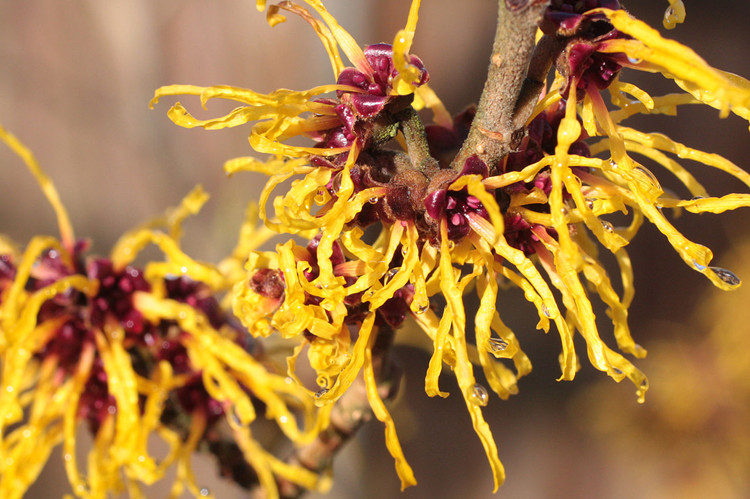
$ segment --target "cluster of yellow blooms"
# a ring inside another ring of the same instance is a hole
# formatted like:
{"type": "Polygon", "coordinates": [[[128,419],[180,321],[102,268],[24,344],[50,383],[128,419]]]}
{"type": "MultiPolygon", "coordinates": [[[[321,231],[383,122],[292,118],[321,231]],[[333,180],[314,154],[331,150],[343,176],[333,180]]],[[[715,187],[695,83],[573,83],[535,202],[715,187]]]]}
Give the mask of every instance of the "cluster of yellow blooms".
{"type": "MultiPolygon", "coordinates": [[[[0,250],[0,310],[2,378],[0,397],[0,487],[3,497],[19,497],[36,478],[52,449],[62,441],[68,474],[76,496],[96,498],[125,487],[134,495],[177,465],[174,496],[186,486],[196,495],[202,494],[190,471],[189,456],[206,437],[212,420],[220,417],[269,496],[277,496],[277,478],[320,491],[329,482],[304,468],[287,464],[259,446],[249,431],[260,401],[290,441],[303,446],[329,425],[332,407],[361,375],[373,413],[386,427],[386,442],[404,488],[416,483],[378,388],[376,338],[412,319],[434,345],[424,385],[428,396],[448,397],[438,382],[445,365],[452,370],[499,487],[505,477],[495,442],[482,412],[489,395],[474,373],[477,366],[490,389],[503,399],[517,392],[517,380],[531,371],[531,362],[496,308],[503,285],[517,285],[534,308],[545,333],[553,323],[562,343],[560,380],[572,380],[580,366],[573,336],[582,335],[591,365],[618,381],[629,378],[643,402],[648,380],[623,353],[640,359],[647,352],[632,339],[626,318],[634,294],[632,265],[625,249],[645,220],[655,225],[687,264],[722,289],[735,289],[741,282],[731,271],[711,266],[712,251],[683,237],[663,213],[664,208],[711,214],[750,205],[748,193],[713,197],[676,158],[690,159],[722,171],[750,186],[749,174],[720,156],[693,149],[656,133],[643,133],[622,124],[634,114],[676,114],[679,105],[703,103],[750,120],[750,81],[712,68],[691,50],[667,39],[620,8],[617,0],[582,2],[552,1],[542,26],[548,36],[564,31],[570,40],[558,58],[556,78],[542,92],[518,149],[490,167],[475,155],[451,168],[437,154],[464,139],[472,117],[470,111],[452,118],[428,84],[429,76],[422,62],[410,52],[421,1],[413,0],[406,25],[389,45],[359,46],[318,0],[305,0],[315,14],[287,0],[266,10],[271,26],[283,21],[282,10],[301,16],[318,34],[330,58],[336,83],[302,91],[278,90],[267,95],[236,87],[165,86],[156,91],[152,105],[165,96],[186,95],[234,100],[243,105],[218,119],[198,120],[177,102],[167,114],[179,126],[217,129],[253,123],[249,138],[253,150],[272,155],[265,162],[249,156],[227,161],[226,172],[256,171],[269,176],[258,205],[263,229],[246,222],[233,255],[216,266],[194,261],[179,249],[181,221],[206,199],[198,190],[163,219],[125,235],[111,253],[109,273],[81,262],[81,252],[54,189],[26,150],[6,131],[1,137],[27,161],[59,216],[62,239],[36,238],[22,254],[3,239],[0,250]],[[209,308],[169,291],[175,276],[200,284],[211,295],[229,291],[225,303],[248,332],[226,318],[212,320],[209,308]],[[254,338],[277,336],[296,341],[285,372],[274,372],[243,339],[247,332],[254,338]],[[622,68],[661,73],[685,91],[656,97],[619,78],[622,68]],[[53,341],[84,301],[88,307],[74,359],[53,341]],[[80,475],[74,457],[76,424],[87,418],[95,437],[85,478],[80,475]],[[428,155],[415,151],[406,124],[423,107],[432,110],[435,123],[426,127],[428,155]],[[689,196],[684,200],[662,189],[655,175],[634,158],[642,155],[680,180],[689,196]],[[591,302],[597,296],[607,307],[617,351],[601,337],[591,302]],[[166,254],[166,262],[150,262],[136,278],[130,266],[141,249],[152,242],[166,254]],[[103,373],[103,412],[82,411],[97,369],[103,373]],[[621,290],[618,294],[598,256],[603,247],[619,263],[621,290]],[[170,445],[171,452],[160,461],[147,453],[147,437],[154,432],[170,445]],[[128,310],[119,310],[104,293],[114,278],[127,293],[128,310]],[[151,351],[137,323],[167,345],[140,356],[148,366],[135,365],[133,351],[151,351]],[[317,376],[312,390],[297,374],[296,365],[303,352],[317,376]],[[186,404],[178,392],[197,380],[202,392],[186,404]],[[257,249],[274,234],[290,236],[271,252],[257,249]],[[191,416],[182,426],[164,417],[169,406],[191,416]],[[605,217],[620,212],[631,217],[628,225],[616,228],[605,217]],[[313,146],[290,145],[288,140],[302,136],[314,140],[313,146]],[[467,293],[477,293],[476,311],[467,310],[467,293]],[[177,343],[184,359],[176,362],[171,343],[177,343]],[[344,65],[342,51],[354,67],[344,65]]],[[[682,2],[670,0],[665,27],[684,19],[682,2]]]]}

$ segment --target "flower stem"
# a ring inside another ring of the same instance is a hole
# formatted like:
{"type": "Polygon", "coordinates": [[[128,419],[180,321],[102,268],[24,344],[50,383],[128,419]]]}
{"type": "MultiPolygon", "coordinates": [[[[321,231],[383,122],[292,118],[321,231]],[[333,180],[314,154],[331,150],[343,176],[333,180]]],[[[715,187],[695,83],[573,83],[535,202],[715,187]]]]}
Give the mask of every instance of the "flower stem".
{"type": "Polygon", "coordinates": [[[437,166],[437,160],[431,157],[423,122],[413,107],[410,106],[399,114],[400,125],[407,147],[409,156],[414,169],[423,172],[429,168],[437,166]]]}
{"type": "MultiPolygon", "coordinates": [[[[336,402],[330,416],[330,425],[311,443],[296,449],[287,462],[294,465],[298,465],[320,474],[331,469],[333,460],[344,444],[354,437],[361,426],[373,417],[363,377],[359,376],[348,389],[336,402]]],[[[402,372],[392,360],[391,352],[395,331],[389,327],[383,326],[378,332],[372,349],[373,363],[379,394],[384,401],[396,396],[402,372]]],[[[304,494],[305,489],[291,482],[279,479],[279,496],[284,499],[295,499],[304,494]]]]}
{"type": "Polygon", "coordinates": [[[544,86],[544,79],[557,50],[555,42],[543,43],[535,50],[535,33],[550,0],[498,0],[498,23],[487,78],[468,137],[452,163],[452,168],[460,170],[468,157],[477,154],[489,167],[493,174],[498,163],[505,155],[516,148],[523,136],[525,123],[532,112],[537,99],[544,86]]]}

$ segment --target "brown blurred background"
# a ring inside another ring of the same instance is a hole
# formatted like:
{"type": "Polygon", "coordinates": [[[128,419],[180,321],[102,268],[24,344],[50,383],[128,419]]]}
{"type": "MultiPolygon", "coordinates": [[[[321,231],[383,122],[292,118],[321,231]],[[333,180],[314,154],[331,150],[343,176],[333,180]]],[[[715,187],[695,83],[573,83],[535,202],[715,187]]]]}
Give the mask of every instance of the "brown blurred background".
{"type": "MultiPolygon", "coordinates": [[[[93,237],[95,250],[103,254],[125,230],[173,205],[198,182],[213,195],[204,212],[187,225],[185,247],[198,258],[216,260],[232,246],[245,203],[257,195],[263,179],[244,174],[228,180],[220,167],[225,159],[250,153],[246,128],[211,132],[176,128],[165,115],[171,101],[166,100],[151,111],[147,106],[155,88],[170,83],[229,84],[267,92],[279,87],[301,89],[331,82],[330,66],[316,36],[298,18],[271,30],[250,0],[78,0],[0,0],[0,122],[29,146],[58,187],[80,237],[93,237]]],[[[504,319],[514,327],[536,370],[520,383],[521,393],[506,403],[493,397],[486,411],[509,476],[500,493],[508,497],[750,497],[748,430],[735,422],[748,414],[749,392],[738,375],[750,360],[750,331],[741,313],[749,307],[747,287],[727,297],[682,263],[664,239],[652,227],[644,227],[629,249],[635,264],[637,295],[630,315],[635,339],[651,351],[648,360],[638,363],[650,376],[652,387],[645,408],[636,405],[633,386],[613,384],[586,364],[574,383],[556,383],[559,339],[534,331],[532,312],[517,293],[503,296],[499,306],[504,319]],[[723,350],[711,346],[724,332],[737,343],[723,350]],[[728,364],[734,366],[731,377],[721,370],[728,364]],[[706,302],[713,302],[709,311],[696,311],[706,302]]],[[[448,400],[429,400],[422,387],[428,354],[404,347],[399,352],[407,374],[402,396],[393,411],[405,451],[421,484],[403,493],[404,498],[487,498],[492,484],[485,458],[451,377],[446,377],[442,387],[454,393],[448,400]]],[[[423,59],[432,76],[432,85],[453,113],[477,100],[484,79],[494,26],[494,0],[424,0],[413,51],[423,59]]],[[[714,2],[687,2],[687,23],[666,34],[692,46],[716,67],[749,76],[748,0],[718,0],[714,2]]],[[[332,497],[382,498],[398,496],[398,481],[383,442],[382,426],[373,422],[338,459],[332,497]]],[[[734,117],[719,121],[716,110],[694,108],[682,110],[679,118],[649,117],[632,122],[645,131],[658,130],[699,149],[721,153],[747,170],[750,147],[747,124],[734,117]]],[[[23,244],[34,234],[55,233],[54,217],[28,172],[6,148],[0,148],[0,230],[23,244]]],[[[750,234],[746,211],[722,215],[684,216],[675,222],[688,236],[713,248],[717,265],[731,268],[750,280],[750,265],[741,262],[750,234]]],[[[361,44],[389,41],[406,20],[408,0],[327,0],[326,5],[361,44]]],[[[740,183],[699,165],[688,165],[715,195],[746,189],[740,183]]],[[[668,1],[636,0],[625,3],[632,13],[658,29],[668,1]]],[[[57,454],[45,480],[28,497],[58,497],[66,490],[57,454]]],[[[674,85],[654,77],[623,75],[656,94],[672,90],[674,85]]],[[[205,478],[219,498],[242,496],[205,478]]],[[[210,461],[201,461],[207,478],[212,472],[210,461]]],[[[209,104],[208,116],[225,107],[209,104]]],[[[184,99],[190,109],[197,110],[197,101],[184,99]]]]}

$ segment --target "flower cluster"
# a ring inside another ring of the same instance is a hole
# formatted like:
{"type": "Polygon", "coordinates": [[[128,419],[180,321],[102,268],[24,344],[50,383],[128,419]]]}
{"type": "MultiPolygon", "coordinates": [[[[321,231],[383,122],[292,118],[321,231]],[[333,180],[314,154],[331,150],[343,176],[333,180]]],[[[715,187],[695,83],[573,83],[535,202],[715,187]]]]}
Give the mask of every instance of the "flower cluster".
{"type": "MultiPolygon", "coordinates": [[[[137,497],[142,487],[164,478],[172,467],[178,470],[171,494],[178,495],[186,488],[197,497],[211,494],[195,482],[190,461],[195,450],[207,449],[216,456],[220,473],[247,487],[260,483],[275,491],[274,473],[312,489],[326,485],[305,469],[286,465],[261,448],[250,432],[249,425],[259,413],[276,420],[281,430],[292,440],[303,442],[316,435],[313,405],[287,377],[266,369],[262,348],[216,300],[236,262],[225,261],[225,272],[191,259],[178,247],[181,220],[198,210],[208,197],[199,187],[163,219],[124,235],[107,259],[86,256],[87,242],[75,239],[66,214],[58,200],[56,191],[26,148],[14,137],[0,128],[0,137],[28,163],[57,212],[63,238],[35,237],[22,253],[4,240],[0,250],[0,306],[2,381],[0,396],[0,449],[1,454],[0,496],[21,497],[38,476],[54,448],[61,443],[66,470],[73,492],[80,497],[102,497],[125,490],[137,497]],[[78,425],[84,422],[93,440],[85,473],[80,473],[76,455],[78,425]],[[156,244],[167,257],[165,262],[150,262],[143,269],[133,264],[139,252],[148,243],[156,244]],[[157,434],[168,449],[163,457],[153,455],[148,442],[157,434]],[[297,427],[297,413],[302,414],[304,428],[297,427]]],[[[262,233],[247,233],[249,245],[268,237],[262,233]]]]}
{"type": "MultiPolygon", "coordinates": [[[[474,153],[457,163],[452,158],[471,130],[475,112],[470,109],[452,119],[429,87],[423,63],[409,52],[420,1],[413,1],[406,29],[399,32],[392,47],[381,44],[360,49],[317,0],[306,0],[324,22],[290,1],[268,9],[269,21],[276,22],[280,8],[301,15],[320,35],[333,63],[337,84],[308,91],[262,96],[240,88],[171,86],[158,89],[154,99],[177,94],[199,94],[202,102],[220,95],[249,105],[216,120],[196,121],[178,102],[168,113],[177,125],[215,128],[255,121],[249,140],[256,151],[274,154],[267,162],[242,157],[226,163],[226,171],[260,171],[270,176],[260,200],[265,225],[281,233],[306,237],[312,242],[302,247],[294,239],[278,244],[274,252],[252,252],[246,264],[247,277],[233,287],[234,312],[254,336],[278,335],[299,340],[289,360],[291,377],[303,351],[317,375],[317,386],[309,392],[323,408],[335,403],[363,371],[372,410],[386,426],[387,442],[404,487],[415,481],[399,445],[393,423],[378,393],[372,344],[408,317],[432,340],[433,352],[427,368],[425,390],[429,396],[449,396],[438,384],[443,367],[450,367],[494,472],[496,487],[504,477],[495,442],[482,415],[488,392],[477,380],[476,365],[492,391],[504,399],[517,391],[517,380],[531,370],[531,362],[499,315],[499,282],[519,286],[539,317],[538,328],[547,332],[553,322],[562,342],[561,380],[572,380],[580,364],[573,337],[582,335],[590,363],[616,380],[632,380],[642,402],[649,382],[625,355],[641,358],[647,352],[633,340],[626,320],[634,292],[631,262],[625,249],[645,220],[655,225],[690,267],[702,273],[721,289],[734,289],[741,281],[728,270],[710,266],[711,251],[679,234],[663,212],[664,207],[714,213],[749,205],[746,193],[713,198],[675,158],[687,157],[735,176],[750,187],[750,176],[725,158],[695,150],[659,134],[646,134],[620,124],[635,113],[676,114],[676,106],[701,102],[746,117],[750,98],[749,82],[710,67],[690,49],[667,39],[621,9],[618,0],[552,1],[539,25],[547,37],[557,39],[554,82],[542,90],[517,149],[491,165],[474,153]],[[663,73],[687,92],[656,97],[619,78],[624,68],[663,73]],[[687,200],[663,191],[657,179],[634,155],[644,156],[680,179],[688,192],[687,200]],[[592,302],[597,297],[607,308],[616,350],[600,333],[592,302]],[[609,251],[619,265],[622,290],[618,293],[600,258],[600,249],[609,251]],[[285,145],[285,139],[302,134],[315,141],[312,148],[285,145]],[[435,123],[424,127],[416,112],[426,105],[434,111],[435,123]],[[618,212],[631,215],[630,224],[617,228],[606,218],[618,212]],[[355,67],[341,68],[337,45],[344,50],[355,67]],[[472,312],[466,307],[468,290],[477,293],[478,307],[472,312]],[[273,192],[289,179],[295,179],[286,191],[274,197],[273,192]],[[336,98],[317,99],[324,91],[336,91],[336,98]],[[467,317],[473,313],[474,332],[467,331],[467,317]],[[603,96],[608,93],[614,110],[609,111],[603,96]]],[[[681,2],[672,2],[664,24],[682,20],[681,2]]]]}
{"type": "MultiPolygon", "coordinates": [[[[649,382],[631,360],[646,356],[628,328],[628,310],[634,295],[632,266],[626,248],[645,221],[655,225],[686,263],[722,289],[735,289],[741,282],[731,271],[711,265],[711,250],[686,238],[671,223],[664,209],[717,213],[750,205],[750,194],[711,196],[678,159],[688,158],[733,176],[750,188],[750,175],[723,157],[697,150],[657,133],[644,133],[621,124],[635,114],[676,114],[680,105],[702,103],[750,119],[750,82],[711,67],[687,47],[665,38],[624,11],[617,0],[499,2],[510,12],[522,11],[530,4],[547,6],[531,28],[540,28],[534,57],[544,57],[554,73],[521,89],[532,104],[513,133],[509,152],[492,158],[474,135],[505,141],[504,132],[484,130],[482,104],[452,117],[429,86],[427,67],[411,50],[421,0],[413,0],[405,26],[390,44],[359,45],[318,0],[304,0],[310,9],[286,0],[269,7],[256,1],[273,27],[293,13],[311,26],[329,54],[334,83],[302,91],[280,90],[266,94],[231,86],[170,85],[156,90],[151,106],[164,97],[184,95],[232,100],[242,105],[217,119],[198,119],[176,102],[167,113],[178,126],[217,129],[250,124],[249,142],[255,151],[271,155],[265,160],[245,156],[227,161],[225,172],[259,172],[269,176],[257,207],[265,229],[246,222],[233,255],[215,266],[193,260],[180,249],[181,221],[206,201],[202,191],[196,190],[164,218],[124,235],[107,258],[86,258],[86,243],[77,242],[53,187],[25,148],[4,131],[1,138],[25,159],[58,215],[62,239],[35,238],[22,253],[0,239],[0,358],[3,368],[0,408],[0,491],[18,498],[35,479],[53,448],[62,442],[67,470],[75,495],[95,497],[125,489],[135,494],[176,466],[175,496],[185,488],[203,496],[190,471],[190,453],[206,447],[218,457],[221,472],[245,487],[256,481],[273,497],[286,487],[325,489],[327,464],[292,457],[286,463],[262,447],[249,430],[259,413],[272,420],[296,447],[342,440],[341,421],[331,415],[351,393],[361,391],[374,416],[385,425],[386,442],[403,487],[416,483],[385,402],[396,383],[387,367],[391,343],[399,341],[399,328],[407,321],[423,332],[431,345],[424,386],[428,396],[448,397],[439,375],[449,367],[489,461],[497,488],[505,477],[495,441],[482,412],[491,391],[504,399],[518,392],[518,381],[533,367],[518,338],[501,318],[500,290],[510,285],[521,289],[542,331],[556,330],[561,342],[560,380],[572,380],[581,365],[574,337],[581,335],[590,364],[616,381],[631,380],[642,402],[649,382]],[[657,97],[620,78],[630,70],[656,72],[673,80],[682,91],[657,97]],[[85,479],[75,459],[76,426],[85,421],[94,439],[85,479]],[[262,351],[260,338],[288,339],[287,372],[279,371],[262,351]],[[663,189],[650,168],[662,168],[684,184],[684,196],[663,189]],[[151,242],[165,254],[165,261],[136,266],[136,255],[151,242]],[[150,454],[146,439],[156,433],[171,449],[161,460],[150,454]],[[604,332],[595,314],[598,300],[605,308],[611,324],[604,332]],[[606,251],[620,268],[614,283],[605,267],[606,251]],[[258,249],[273,235],[285,237],[271,251],[258,249]],[[424,126],[419,110],[431,109],[433,122],[424,126]]],[[[685,18],[681,1],[671,0],[664,25],[671,26],[685,18]]],[[[309,454],[326,457],[315,447],[309,454]]]]}

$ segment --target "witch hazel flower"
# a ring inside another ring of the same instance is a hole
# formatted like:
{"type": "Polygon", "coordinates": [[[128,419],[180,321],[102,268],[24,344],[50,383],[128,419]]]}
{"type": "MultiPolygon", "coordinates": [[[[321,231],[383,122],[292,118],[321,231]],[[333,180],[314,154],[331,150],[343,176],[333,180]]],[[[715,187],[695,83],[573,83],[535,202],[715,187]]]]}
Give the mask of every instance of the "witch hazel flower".
{"type": "MultiPolygon", "coordinates": [[[[0,237],[0,362],[3,366],[0,396],[0,496],[20,499],[36,479],[55,448],[60,446],[72,493],[77,497],[102,497],[126,491],[140,497],[145,487],[164,478],[172,481],[171,493],[176,496],[187,490],[195,496],[210,496],[209,490],[199,486],[192,471],[191,455],[202,447],[213,449],[221,473],[247,487],[260,483],[274,494],[276,472],[306,488],[325,489],[325,481],[310,471],[285,464],[259,446],[249,429],[259,410],[276,422],[289,439],[303,442],[314,438],[316,419],[313,404],[283,376],[269,370],[259,345],[220,307],[216,294],[227,287],[226,277],[234,266],[230,258],[225,263],[226,275],[183,254],[178,241],[183,218],[199,209],[208,196],[198,187],[163,218],[124,235],[107,258],[87,256],[88,244],[77,240],[56,190],[25,146],[0,126],[0,139],[22,158],[56,211],[62,239],[37,235],[22,252],[0,237]],[[152,242],[166,254],[165,262],[152,261],[141,268],[134,263],[142,248],[152,242]],[[80,425],[84,423],[93,439],[84,467],[76,456],[82,445],[80,425]],[[150,450],[154,439],[162,440],[168,453],[158,457],[150,450]]],[[[252,248],[251,240],[262,241],[265,235],[247,230],[238,247],[252,248]]]]}
{"type": "Polygon", "coordinates": [[[471,156],[464,163],[462,170],[449,181],[444,182],[444,187],[437,186],[429,191],[424,200],[427,217],[439,223],[444,218],[447,225],[447,235],[450,240],[462,239],[468,235],[471,230],[470,221],[472,217],[480,217],[489,220],[489,215],[479,198],[468,193],[466,189],[456,191],[447,189],[456,178],[465,175],[478,175],[483,179],[487,177],[489,173],[487,165],[476,156],[471,156]]]}
{"type": "Polygon", "coordinates": [[[286,20],[280,11],[290,11],[309,23],[321,39],[329,53],[336,83],[301,92],[280,90],[268,95],[234,87],[197,87],[189,85],[174,85],[157,89],[151,107],[162,97],[174,95],[199,95],[202,104],[215,97],[235,100],[247,104],[221,118],[200,120],[193,117],[177,102],[168,113],[171,119],[180,126],[213,129],[236,126],[255,121],[250,137],[250,143],[256,151],[293,156],[308,155],[322,156],[312,161],[326,165],[326,157],[343,155],[332,160],[341,167],[354,146],[353,161],[359,150],[365,149],[373,142],[378,143],[392,139],[398,127],[398,113],[410,106],[417,88],[428,82],[429,76],[421,60],[416,56],[408,53],[416,19],[415,7],[406,28],[392,45],[382,43],[360,48],[348,32],[344,30],[328,12],[320,1],[306,1],[322,17],[324,22],[319,21],[304,7],[288,1],[269,7],[267,17],[272,27],[286,20]],[[285,140],[298,135],[307,136],[317,143],[311,147],[285,145],[285,140]],[[349,68],[343,65],[339,51],[339,45],[354,66],[349,68]],[[336,98],[316,97],[329,92],[336,92],[336,98]]]}
{"type": "MultiPolygon", "coordinates": [[[[654,224],[687,263],[722,289],[735,289],[741,281],[731,271],[710,265],[711,251],[687,239],[673,227],[664,208],[714,213],[749,205],[747,194],[711,197],[678,160],[688,157],[734,176],[750,187],[750,176],[726,159],[691,148],[657,133],[645,134],[621,124],[634,114],[675,114],[678,106],[701,102],[743,117],[749,116],[750,84],[745,80],[714,69],[689,49],[665,38],[624,11],[617,0],[499,2],[505,13],[540,11],[531,28],[542,28],[523,86],[509,104],[511,111],[528,108],[528,113],[486,129],[487,104],[452,118],[429,88],[423,63],[409,54],[420,2],[412,2],[406,28],[398,33],[392,46],[381,44],[360,47],[317,0],[305,1],[317,15],[289,1],[267,8],[271,24],[280,23],[282,10],[299,15],[316,30],[329,55],[337,83],[302,93],[285,91],[264,95],[230,87],[163,86],[155,96],[187,94],[230,97],[248,105],[217,120],[198,121],[177,105],[168,112],[178,125],[217,128],[255,121],[249,141],[256,151],[274,155],[265,161],[249,157],[228,161],[226,171],[258,171],[270,176],[260,198],[260,215],[270,229],[291,236],[270,251],[248,251],[243,271],[233,274],[233,311],[255,337],[279,336],[293,343],[288,373],[324,413],[334,409],[362,381],[367,404],[386,428],[386,442],[403,487],[416,483],[379,389],[378,369],[387,363],[390,343],[399,340],[398,326],[407,321],[423,332],[430,344],[424,391],[433,398],[450,396],[441,373],[449,367],[489,462],[496,487],[505,479],[495,440],[483,415],[490,390],[503,399],[518,392],[518,381],[532,370],[521,340],[503,321],[500,281],[521,288],[542,331],[556,330],[561,342],[560,380],[572,380],[582,365],[575,337],[583,340],[590,365],[617,381],[632,381],[639,402],[643,402],[649,382],[635,363],[647,353],[632,337],[627,314],[634,295],[632,264],[626,250],[645,221],[654,224]],[[684,92],[655,97],[623,79],[630,70],[658,72],[675,81],[684,92]],[[664,191],[652,169],[664,168],[683,182],[688,199],[664,191]],[[609,251],[617,265],[614,280],[602,262],[601,250],[609,251]],[[298,371],[303,355],[315,374],[314,382],[304,380],[298,371]],[[435,123],[425,127],[417,111],[426,106],[433,111],[435,123]],[[287,138],[310,137],[311,147],[286,145],[287,138]],[[507,142],[498,157],[491,157],[492,140],[507,142]],[[609,222],[616,213],[631,217],[622,228],[609,222]],[[597,300],[607,309],[608,322],[595,314],[597,300]],[[338,49],[343,50],[354,67],[344,68],[338,49]],[[647,166],[634,160],[634,153],[651,159],[647,166]],[[553,80],[547,77],[552,64],[556,70],[553,80]],[[475,292],[474,305],[466,296],[475,292]]],[[[501,71],[507,62],[499,52],[493,56],[491,71],[501,71]]],[[[678,2],[671,2],[670,22],[679,19],[678,2]]]]}

